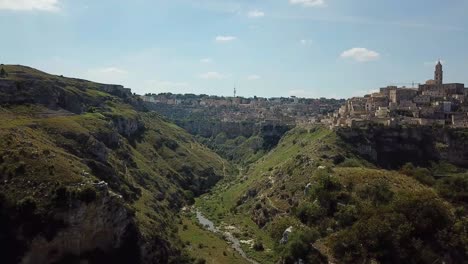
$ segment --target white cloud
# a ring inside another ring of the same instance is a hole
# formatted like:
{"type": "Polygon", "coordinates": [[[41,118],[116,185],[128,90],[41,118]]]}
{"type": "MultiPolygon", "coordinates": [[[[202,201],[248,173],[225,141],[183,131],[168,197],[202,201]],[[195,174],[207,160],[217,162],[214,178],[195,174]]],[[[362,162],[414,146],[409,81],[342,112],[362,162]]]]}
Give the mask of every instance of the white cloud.
{"type": "Polygon", "coordinates": [[[213,72],[207,72],[199,75],[199,78],[209,80],[215,80],[224,79],[225,77],[225,75],[221,74],[222,73],[211,71],[213,72]]]}
{"type": "Polygon", "coordinates": [[[359,62],[365,62],[372,61],[376,60],[380,58],[380,54],[378,52],[366,49],[367,48],[353,48],[343,52],[341,55],[341,58],[350,59],[352,59],[359,62]]]}
{"type": "Polygon", "coordinates": [[[300,40],[300,43],[305,46],[311,45],[313,42],[312,40],[308,39],[304,39],[300,40]]]}
{"type": "Polygon", "coordinates": [[[212,63],[213,61],[213,59],[209,58],[204,58],[199,61],[202,63],[207,63],[205,64],[209,63],[212,63]]]}
{"type": "Polygon", "coordinates": [[[35,11],[33,10],[42,11],[55,12],[60,11],[59,0],[0,0],[0,10],[26,11],[35,11]]]}
{"type": "Polygon", "coordinates": [[[325,0],[289,0],[289,3],[295,5],[301,5],[307,7],[322,7],[326,5],[325,2],[325,0]]]}
{"type": "Polygon", "coordinates": [[[215,38],[215,41],[219,43],[225,43],[233,41],[237,39],[235,36],[224,36],[220,35],[215,38]]]}
{"type": "Polygon", "coordinates": [[[254,74],[247,76],[247,80],[252,81],[261,79],[261,76],[254,74]]]}
{"type": "Polygon", "coordinates": [[[248,13],[248,17],[253,18],[257,18],[264,17],[265,15],[265,13],[261,11],[257,10],[253,10],[249,12],[248,13]]]}

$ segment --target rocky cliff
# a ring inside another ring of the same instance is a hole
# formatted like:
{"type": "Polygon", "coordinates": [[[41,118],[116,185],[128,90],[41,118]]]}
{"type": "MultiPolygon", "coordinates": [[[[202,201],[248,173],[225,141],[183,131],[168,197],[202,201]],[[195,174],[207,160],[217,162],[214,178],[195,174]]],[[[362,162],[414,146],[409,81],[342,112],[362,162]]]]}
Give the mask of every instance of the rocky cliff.
{"type": "Polygon", "coordinates": [[[445,128],[419,127],[397,127],[393,128],[377,126],[372,126],[367,128],[342,128],[338,129],[337,134],[351,147],[353,151],[384,168],[398,168],[409,162],[419,166],[427,166],[432,162],[436,162],[442,160],[461,166],[468,167],[468,150],[466,140],[466,133],[461,130],[445,128]]]}
{"type": "Polygon", "coordinates": [[[35,236],[28,246],[29,250],[27,250],[20,263],[53,263],[57,261],[63,261],[67,259],[88,259],[94,262],[99,260],[106,261],[112,260],[122,263],[129,261],[140,261],[139,239],[136,224],[130,212],[117,201],[118,197],[106,193],[89,204],[84,202],[74,200],[70,198],[67,205],[62,209],[55,212],[53,218],[64,225],[51,240],[41,235],[35,236]]]}
{"type": "Polygon", "coordinates": [[[103,85],[85,81],[50,75],[27,67],[5,65],[8,78],[0,80],[0,235],[0,252],[4,258],[4,263],[113,263],[187,263],[181,248],[182,244],[175,235],[178,210],[197,194],[205,192],[232,169],[222,158],[196,142],[194,138],[177,126],[168,122],[155,113],[140,112],[139,101],[121,86],[103,85]]]}

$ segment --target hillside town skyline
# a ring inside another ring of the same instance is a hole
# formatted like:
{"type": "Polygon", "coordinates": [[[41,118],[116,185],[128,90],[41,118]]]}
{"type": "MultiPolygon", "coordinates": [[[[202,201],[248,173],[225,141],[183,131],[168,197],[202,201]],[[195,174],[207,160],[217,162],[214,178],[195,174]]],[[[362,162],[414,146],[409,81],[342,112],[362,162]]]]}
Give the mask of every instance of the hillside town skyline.
{"type": "Polygon", "coordinates": [[[331,127],[364,125],[370,123],[378,123],[388,126],[409,124],[410,125],[446,125],[456,127],[468,127],[468,90],[463,83],[444,83],[444,68],[440,59],[435,66],[433,78],[415,87],[389,85],[381,88],[377,91],[360,97],[353,97],[348,99],[302,98],[294,96],[265,98],[256,96],[248,98],[236,95],[237,89],[234,87],[233,96],[214,96],[204,95],[163,93],[159,94],[146,94],[140,98],[145,102],[150,103],[154,107],[168,116],[174,116],[188,110],[192,115],[200,110],[204,113],[211,112],[210,116],[227,122],[251,120],[277,122],[292,124],[305,124],[324,123],[331,127]]]}
{"type": "MultiPolygon", "coordinates": [[[[380,91],[380,88],[373,88],[366,90],[362,87],[354,87],[354,95],[350,96],[306,96],[299,93],[298,95],[292,94],[273,95],[269,96],[245,95],[243,93],[244,91],[236,84],[232,85],[231,94],[204,93],[179,92],[175,91],[168,91],[162,92],[152,91],[144,93],[144,96],[164,96],[178,98],[183,98],[187,95],[190,96],[220,98],[239,98],[250,99],[257,98],[270,99],[274,100],[280,98],[317,99],[323,98],[332,99],[336,99],[338,100],[369,95],[380,91]]],[[[419,81],[414,81],[418,79],[418,78],[412,78],[411,81],[407,79],[403,80],[395,77],[390,81],[380,84],[388,87],[411,88],[417,88],[422,85],[433,84],[432,81],[439,83],[443,82],[444,74],[443,69],[438,78],[436,71],[434,78],[429,80],[425,80],[424,77],[420,77],[419,76],[419,81]]],[[[439,58],[437,61],[432,64],[426,63],[428,67],[430,65],[437,68],[440,67],[446,67],[447,63],[442,59],[439,58]]],[[[458,84],[463,84],[459,82],[455,82],[458,84]]]]}
{"type": "Polygon", "coordinates": [[[468,127],[468,88],[462,83],[444,83],[444,73],[443,66],[440,59],[435,67],[434,75],[433,79],[428,80],[423,84],[418,84],[418,88],[414,88],[391,86],[380,88],[378,92],[368,94],[363,97],[355,97],[348,99],[344,105],[337,111],[328,117],[324,122],[332,127],[365,125],[371,123],[378,123],[386,126],[403,125],[446,125],[458,128],[464,128],[468,127]]]}

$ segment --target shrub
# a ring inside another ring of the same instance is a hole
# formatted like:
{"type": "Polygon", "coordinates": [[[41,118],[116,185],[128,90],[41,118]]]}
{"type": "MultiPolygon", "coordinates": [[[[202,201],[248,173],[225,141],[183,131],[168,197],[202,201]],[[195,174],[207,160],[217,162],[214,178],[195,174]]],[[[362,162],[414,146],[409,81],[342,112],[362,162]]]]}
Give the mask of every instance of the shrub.
{"type": "Polygon", "coordinates": [[[440,194],[440,195],[449,200],[455,202],[461,202],[468,201],[468,176],[454,176],[452,177],[446,177],[443,179],[438,181],[436,185],[436,189],[440,194]]]}
{"type": "Polygon", "coordinates": [[[425,168],[414,167],[411,163],[406,163],[408,164],[403,165],[401,169],[400,168],[400,173],[411,177],[424,184],[431,186],[435,184],[435,180],[429,170],[425,168]]]}
{"type": "Polygon", "coordinates": [[[283,236],[284,231],[291,226],[295,228],[301,225],[301,224],[297,219],[287,216],[283,216],[285,217],[277,217],[273,219],[268,228],[269,232],[270,235],[275,242],[275,243],[279,243],[279,242],[283,236]]]}
{"type": "Polygon", "coordinates": [[[309,256],[313,251],[312,245],[321,235],[315,230],[305,230],[303,231],[296,231],[292,233],[288,242],[282,250],[281,254],[286,263],[296,263],[296,261],[300,259],[305,260],[309,258],[309,256]]]}
{"type": "Polygon", "coordinates": [[[8,76],[8,75],[4,69],[3,66],[0,70],[0,78],[4,78],[8,76]]]}
{"type": "Polygon", "coordinates": [[[256,251],[264,251],[264,247],[262,241],[257,241],[259,240],[255,241],[253,245],[253,249],[256,251]]]}
{"type": "Polygon", "coordinates": [[[345,161],[345,157],[343,155],[339,154],[333,157],[333,163],[336,165],[343,163],[345,161]]]}
{"type": "Polygon", "coordinates": [[[343,167],[352,168],[361,167],[362,165],[360,164],[362,163],[357,160],[352,158],[347,158],[349,159],[345,159],[341,164],[340,162],[339,167],[343,167]]]}
{"type": "Polygon", "coordinates": [[[194,198],[195,196],[193,192],[189,190],[185,190],[184,192],[184,196],[185,196],[189,204],[193,204],[195,202],[194,198]]]}
{"type": "Polygon", "coordinates": [[[353,205],[348,205],[344,206],[341,206],[335,214],[335,218],[340,226],[342,227],[346,227],[352,225],[359,217],[359,213],[357,208],[353,205]]]}
{"type": "Polygon", "coordinates": [[[315,223],[325,217],[327,212],[322,208],[321,208],[319,204],[306,201],[307,202],[302,202],[295,210],[295,214],[299,219],[302,223],[309,225],[315,223]]]}
{"type": "Polygon", "coordinates": [[[389,186],[387,182],[383,181],[379,181],[376,185],[368,186],[358,192],[358,194],[361,198],[370,200],[374,206],[377,206],[382,204],[386,204],[391,201],[394,195],[395,194],[391,191],[389,186]]]}
{"type": "Polygon", "coordinates": [[[446,259],[449,253],[450,258],[458,259],[465,254],[463,247],[447,247],[448,244],[462,244],[458,239],[462,235],[453,231],[454,225],[450,210],[446,206],[443,201],[431,192],[409,192],[400,194],[386,206],[381,206],[369,211],[349,228],[338,233],[333,239],[331,246],[334,256],[342,263],[361,263],[366,262],[370,259],[375,259],[380,263],[434,263],[438,260],[446,259]]]}
{"type": "Polygon", "coordinates": [[[328,174],[323,174],[323,172],[319,174],[316,183],[311,190],[310,195],[311,200],[317,200],[320,206],[320,207],[324,209],[327,215],[332,215],[336,210],[338,202],[342,202],[346,203],[349,199],[349,195],[342,191],[343,187],[336,177],[334,177],[328,174]]]}

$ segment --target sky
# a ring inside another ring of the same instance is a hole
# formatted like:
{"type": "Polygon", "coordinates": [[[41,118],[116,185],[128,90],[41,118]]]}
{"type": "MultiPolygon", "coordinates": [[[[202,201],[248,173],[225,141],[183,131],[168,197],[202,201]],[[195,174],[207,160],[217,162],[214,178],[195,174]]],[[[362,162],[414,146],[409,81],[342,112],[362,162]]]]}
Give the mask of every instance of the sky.
{"type": "Polygon", "coordinates": [[[106,83],[121,84],[139,94],[169,92],[231,96],[235,86],[239,96],[253,96],[272,97],[285,96],[345,98],[362,95],[388,85],[410,86],[433,78],[434,65],[439,58],[443,61],[446,82],[468,83],[468,0],[284,0],[53,0],[0,0],[0,63],[28,65],[50,73],[106,83]]]}

